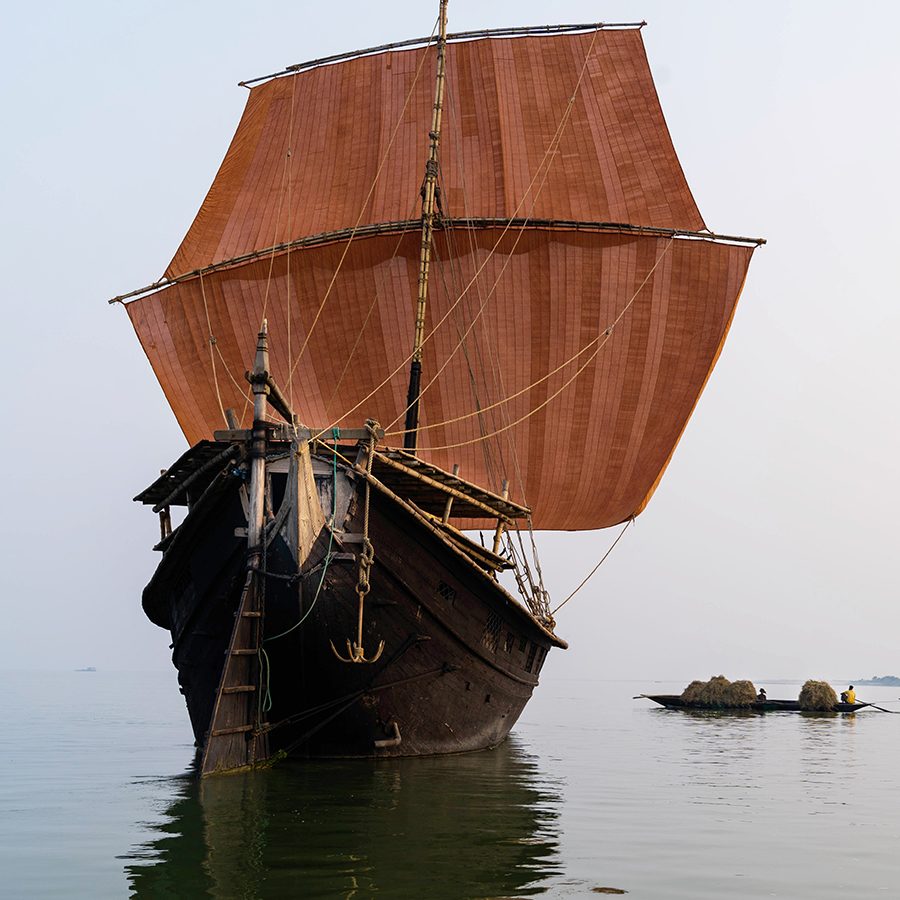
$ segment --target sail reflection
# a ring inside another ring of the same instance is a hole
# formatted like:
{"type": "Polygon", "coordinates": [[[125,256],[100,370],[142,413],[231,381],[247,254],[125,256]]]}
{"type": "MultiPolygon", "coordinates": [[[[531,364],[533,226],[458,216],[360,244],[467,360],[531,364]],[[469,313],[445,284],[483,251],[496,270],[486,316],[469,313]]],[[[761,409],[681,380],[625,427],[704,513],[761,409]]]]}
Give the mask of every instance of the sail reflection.
{"type": "Polygon", "coordinates": [[[169,821],[155,827],[152,839],[133,849],[125,869],[133,898],[196,896],[256,898],[299,896],[307,897],[478,898],[534,896],[547,890],[547,880],[560,872],[558,822],[561,791],[558,781],[540,770],[535,759],[512,739],[494,751],[450,757],[387,760],[373,764],[338,761],[282,764],[270,770],[184,782],[168,811],[169,821]]]}

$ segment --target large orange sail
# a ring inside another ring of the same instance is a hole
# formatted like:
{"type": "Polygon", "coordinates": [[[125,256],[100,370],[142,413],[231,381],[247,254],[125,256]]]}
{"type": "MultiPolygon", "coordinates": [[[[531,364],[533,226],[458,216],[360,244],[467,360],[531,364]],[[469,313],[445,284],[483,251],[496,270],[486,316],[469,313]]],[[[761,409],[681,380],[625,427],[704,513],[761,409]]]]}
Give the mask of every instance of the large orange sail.
{"type": "MultiPolygon", "coordinates": [[[[512,498],[532,506],[536,529],[588,529],[616,524],[641,511],[655,488],[721,350],[750,260],[753,246],[678,235],[705,229],[668,135],[638,29],[469,41],[449,44],[439,180],[441,225],[435,237],[424,350],[419,455],[496,491],[507,478],[512,498]]],[[[304,424],[355,426],[376,418],[400,445],[414,321],[420,238],[418,210],[433,95],[434,46],[370,55],[270,80],[252,89],[243,117],[213,186],[165,275],[176,283],[127,304],[131,320],[186,437],[193,443],[223,426],[223,409],[233,407],[248,425],[244,376],[262,317],[269,319],[272,370],[304,424]]]]}

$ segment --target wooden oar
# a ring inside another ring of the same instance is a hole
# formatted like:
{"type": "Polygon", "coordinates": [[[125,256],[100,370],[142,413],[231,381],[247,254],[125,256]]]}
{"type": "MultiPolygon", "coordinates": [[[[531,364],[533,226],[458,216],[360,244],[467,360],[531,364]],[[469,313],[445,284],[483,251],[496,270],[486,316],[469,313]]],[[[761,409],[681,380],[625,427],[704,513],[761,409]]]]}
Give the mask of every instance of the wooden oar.
{"type": "MultiPolygon", "coordinates": [[[[888,710],[874,704],[875,703],[864,702],[859,708],[870,707],[880,711],[891,714],[896,714],[900,713],[900,711],[896,711],[888,710]]],[[[892,701],[882,701],[885,702],[894,702],[892,701]]]]}

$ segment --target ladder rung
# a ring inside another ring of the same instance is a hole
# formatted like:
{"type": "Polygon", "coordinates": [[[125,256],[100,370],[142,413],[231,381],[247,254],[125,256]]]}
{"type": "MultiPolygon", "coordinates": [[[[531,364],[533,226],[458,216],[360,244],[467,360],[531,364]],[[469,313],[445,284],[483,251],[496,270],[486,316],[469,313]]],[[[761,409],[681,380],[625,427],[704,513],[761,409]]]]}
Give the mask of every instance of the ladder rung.
{"type": "Polygon", "coordinates": [[[240,649],[234,649],[230,651],[232,656],[246,656],[255,655],[259,652],[255,649],[242,648],[240,649]]]}
{"type": "Polygon", "coordinates": [[[242,725],[213,730],[211,733],[211,737],[221,736],[230,734],[245,733],[253,730],[254,726],[250,724],[242,725]]]}
{"type": "Polygon", "coordinates": [[[240,614],[244,617],[253,618],[260,618],[263,614],[259,611],[245,611],[240,614]]]}
{"type": "Polygon", "coordinates": [[[222,688],[222,694],[231,694],[256,691],[256,685],[237,685],[222,688]]]}

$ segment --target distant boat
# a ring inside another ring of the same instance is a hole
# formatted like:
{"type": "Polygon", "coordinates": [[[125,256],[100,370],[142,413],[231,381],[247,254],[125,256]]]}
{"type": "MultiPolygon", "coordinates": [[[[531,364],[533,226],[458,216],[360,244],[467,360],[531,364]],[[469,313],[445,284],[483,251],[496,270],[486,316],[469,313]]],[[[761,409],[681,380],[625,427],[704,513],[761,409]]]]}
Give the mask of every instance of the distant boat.
{"type": "MultiPolygon", "coordinates": [[[[641,698],[649,699],[669,709],[690,709],[712,711],[746,711],[764,712],[771,711],[811,712],[814,710],[803,710],[798,700],[786,700],[768,699],[764,701],[756,701],[748,706],[720,707],[698,702],[686,701],[679,695],[649,695],[641,694],[641,698]]],[[[837,712],[851,712],[872,705],[868,703],[839,703],[834,704],[832,711],[837,712]]]]}
{"type": "Polygon", "coordinates": [[[95,667],[91,666],[87,667],[81,668],[74,670],[77,672],[95,672],[97,671],[95,667]]]}

